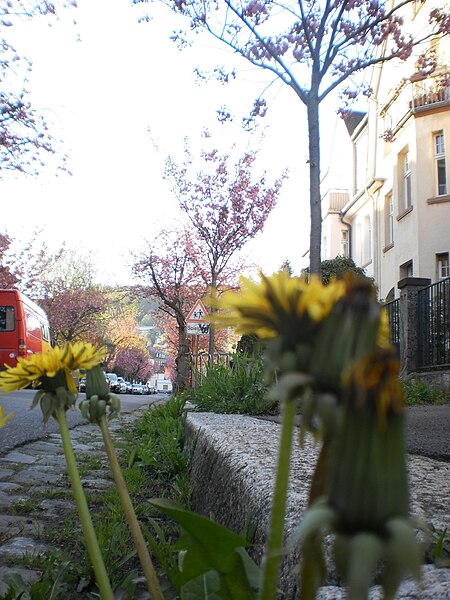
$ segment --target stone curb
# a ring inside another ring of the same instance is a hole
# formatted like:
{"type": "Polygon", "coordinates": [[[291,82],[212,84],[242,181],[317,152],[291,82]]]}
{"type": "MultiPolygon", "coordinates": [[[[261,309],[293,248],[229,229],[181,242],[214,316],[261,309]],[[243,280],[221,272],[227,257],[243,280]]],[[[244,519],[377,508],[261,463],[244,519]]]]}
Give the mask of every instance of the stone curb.
{"type": "MultiPolygon", "coordinates": [[[[250,523],[256,530],[251,552],[255,560],[259,563],[263,551],[270,509],[279,437],[280,424],[245,416],[190,412],[187,417],[186,432],[195,440],[195,446],[191,477],[193,496],[193,509],[205,515],[212,515],[214,519],[241,534],[243,523],[250,523]]],[[[411,512],[435,528],[438,533],[450,524],[450,464],[424,457],[408,455],[408,464],[411,487],[411,512]]],[[[309,435],[301,449],[297,443],[294,448],[286,520],[286,536],[293,531],[306,507],[309,483],[317,457],[318,450],[309,435]]],[[[428,564],[423,570],[423,586],[419,588],[415,582],[406,580],[395,598],[421,600],[450,598],[450,569],[440,569],[428,564]]],[[[293,600],[298,597],[297,585],[299,556],[293,553],[283,560],[280,584],[283,600],[293,600]]],[[[321,589],[319,600],[341,600],[345,595],[336,578],[331,577],[328,586],[321,589]]],[[[379,588],[372,588],[370,599],[381,598],[379,588]]]]}

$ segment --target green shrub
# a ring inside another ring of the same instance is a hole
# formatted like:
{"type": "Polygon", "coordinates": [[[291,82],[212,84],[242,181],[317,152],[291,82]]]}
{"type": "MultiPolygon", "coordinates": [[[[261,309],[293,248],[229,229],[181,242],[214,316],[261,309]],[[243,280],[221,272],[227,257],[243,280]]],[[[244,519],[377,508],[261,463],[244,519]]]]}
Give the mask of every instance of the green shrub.
{"type": "Polygon", "coordinates": [[[201,411],[223,413],[254,414],[252,415],[277,413],[277,404],[266,399],[267,388],[263,380],[263,364],[261,358],[249,358],[238,353],[233,355],[230,366],[216,364],[208,368],[201,385],[183,392],[182,397],[186,400],[196,405],[197,409],[201,411]]]}
{"type": "Polygon", "coordinates": [[[449,395],[442,389],[431,385],[419,377],[411,375],[403,378],[401,380],[404,386],[407,405],[435,405],[444,404],[449,401],[449,395]]]}

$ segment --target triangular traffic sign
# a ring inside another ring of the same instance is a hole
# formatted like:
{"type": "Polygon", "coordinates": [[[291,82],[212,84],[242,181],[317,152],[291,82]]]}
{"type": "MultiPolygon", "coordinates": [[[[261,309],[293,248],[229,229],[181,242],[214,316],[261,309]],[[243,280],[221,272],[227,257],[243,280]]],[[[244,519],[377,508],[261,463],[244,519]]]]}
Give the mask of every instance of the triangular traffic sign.
{"type": "Polygon", "coordinates": [[[189,313],[186,319],[186,322],[191,323],[201,323],[205,322],[208,313],[201,300],[198,300],[189,313]]]}

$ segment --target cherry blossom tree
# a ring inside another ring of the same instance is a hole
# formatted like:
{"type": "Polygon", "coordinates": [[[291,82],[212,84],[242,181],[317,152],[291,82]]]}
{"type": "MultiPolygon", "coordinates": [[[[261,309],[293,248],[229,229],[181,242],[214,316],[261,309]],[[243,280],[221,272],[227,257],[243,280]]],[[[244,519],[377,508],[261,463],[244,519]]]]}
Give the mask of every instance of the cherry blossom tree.
{"type": "MultiPolygon", "coordinates": [[[[105,328],[105,342],[109,351],[106,361],[108,370],[112,371],[116,369],[117,361],[119,357],[126,350],[130,350],[137,351],[133,354],[125,354],[124,357],[137,356],[146,356],[147,363],[149,363],[149,357],[146,338],[140,333],[138,323],[138,300],[136,300],[134,293],[125,293],[119,290],[110,290],[108,295],[109,299],[105,328]]],[[[132,372],[136,371],[134,362],[132,372]]]]}
{"type": "MultiPolygon", "coordinates": [[[[249,150],[235,160],[228,154],[222,154],[216,149],[201,152],[202,166],[201,171],[188,149],[186,149],[186,160],[181,164],[177,164],[170,156],[166,161],[165,177],[170,181],[181,208],[187,216],[199,239],[199,252],[206,260],[209,267],[205,281],[214,297],[220,278],[223,278],[233,259],[246,243],[263,229],[266,220],[276,203],[286,172],[270,186],[264,172],[256,177],[254,173],[257,154],[249,150]]],[[[210,326],[209,355],[213,355],[215,348],[214,328],[210,326]]]]}
{"type": "Polygon", "coordinates": [[[54,344],[62,344],[67,341],[87,341],[93,343],[103,344],[105,337],[105,326],[107,319],[106,309],[109,304],[110,292],[95,284],[95,267],[91,255],[83,253],[72,248],[62,248],[58,255],[46,263],[32,287],[31,294],[46,312],[49,318],[52,337],[54,344]]]}
{"type": "Polygon", "coordinates": [[[186,388],[189,382],[191,349],[187,333],[186,318],[191,308],[197,299],[205,295],[206,289],[202,276],[205,270],[205,266],[201,264],[195,242],[189,230],[185,229],[176,231],[164,231],[152,242],[148,242],[148,246],[137,259],[133,267],[133,273],[141,279],[142,293],[153,296],[159,300],[158,310],[166,317],[176,322],[178,336],[176,354],[176,370],[174,384],[174,388],[177,392],[186,388]]]}
{"type": "Polygon", "coordinates": [[[41,299],[39,303],[46,312],[49,319],[53,343],[61,345],[69,341],[86,341],[101,345],[104,341],[104,327],[101,318],[108,305],[108,297],[101,288],[79,289],[62,289],[57,295],[41,299]]]}
{"type": "MultiPolygon", "coordinates": [[[[0,37],[0,79],[2,86],[0,93],[0,178],[7,170],[15,170],[36,176],[44,164],[44,155],[55,154],[55,141],[42,114],[33,106],[28,88],[32,62],[17,51],[13,41],[8,40],[6,33],[16,26],[24,26],[24,22],[36,19],[45,19],[49,24],[56,16],[55,3],[44,0],[0,0],[0,23],[2,30],[0,37]]],[[[59,9],[77,6],[75,0],[59,1],[59,9]]],[[[60,155],[60,166],[66,169],[66,157],[60,155]]]]}
{"type": "Polygon", "coordinates": [[[5,233],[0,234],[0,288],[15,288],[36,300],[42,296],[42,283],[50,269],[60,260],[65,250],[63,245],[55,251],[50,251],[47,245],[42,231],[37,230],[32,233],[28,239],[19,239],[5,233]]]}
{"type": "MultiPolygon", "coordinates": [[[[347,99],[356,97],[355,77],[366,69],[394,58],[408,59],[414,47],[437,35],[449,34],[450,22],[446,8],[433,8],[430,14],[430,28],[414,37],[404,30],[404,21],[410,19],[418,3],[414,0],[401,0],[395,3],[381,0],[287,0],[283,3],[270,0],[161,0],[171,9],[188,18],[189,34],[179,30],[172,35],[181,47],[190,42],[190,33],[206,31],[253,65],[264,70],[290,88],[306,108],[309,142],[310,206],[311,227],[310,232],[310,269],[312,273],[320,273],[321,249],[320,141],[319,107],[326,97],[338,87],[347,99]]],[[[265,114],[267,109],[265,97],[260,96],[255,102],[252,117],[265,114]]],[[[221,65],[214,73],[223,82],[232,81],[235,76],[221,65]]],[[[425,60],[423,64],[429,68],[431,63],[425,60]]],[[[135,4],[149,0],[133,0],[135,4]]],[[[221,114],[227,114],[227,110],[221,110],[221,114]]]]}
{"type": "Polygon", "coordinates": [[[152,373],[152,366],[150,362],[150,356],[148,351],[142,348],[131,347],[127,348],[123,348],[118,351],[115,361],[114,368],[116,372],[125,378],[131,381],[147,381],[150,377],[152,373]]]}
{"type": "Polygon", "coordinates": [[[11,245],[11,239],[8,235],[0,234],[0,288],[7,289],[15,288],[19,281],[19,273],[15,272],[9,256],[8,258],[8,251],[11,245]]]}

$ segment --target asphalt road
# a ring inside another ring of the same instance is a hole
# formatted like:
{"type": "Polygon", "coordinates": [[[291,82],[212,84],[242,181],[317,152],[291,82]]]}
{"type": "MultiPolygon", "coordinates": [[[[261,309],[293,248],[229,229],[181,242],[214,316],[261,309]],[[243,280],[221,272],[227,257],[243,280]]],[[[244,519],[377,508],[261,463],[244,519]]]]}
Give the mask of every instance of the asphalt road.
{"type": "MultiPolygon", "coordinates": [[[[450,404],[439,406],[426,406],[408,407],[406,415],[406,442],[408,452],[444,461],[450,462],[450,404]]],[[[31,390],[24,390],[0,396],[0,403],[3,407],[5,413],[14,412],[16,416],[0,429],[0,456],[21,444],[44,437],[49,433],[58,431],[57,423],[53,420],[44,425],[42,421],[42,414],[39,407],[30,410],[33,397],[35,392],[31,390]]],[[[165,395],[160,394],[150,395],[134,395],[124,394],[120,395],[123,412],[130,412],[142,406],[150,404],[165,395]]],[[[79,410],[74,410],[67,413],[70,428],[83,422],[79,410]]],[[[269,420],[279,420],[279,417],[268,417],[269,420]]],[[[80,399],[84,397],[84,393],[79,395],[80,399]]]]}
{"type": "MultiPolygon", "coordinates": [[[[406,425],[405,436],[407,451],[411,454],[416,454],[438,460],[450,462],[450,404],[438,406],[419,406],[407,407],[406,412],[406,425]]],[[[282,420],[279,416],[263,416],[257,418],[279,422],[282,420]]],[[[297,419],[297,424],[300,425],[300,415],[297,419]]]]}
{"type": "MultiPolygon", "coordinates": [[[[53,418],[46,425],[42,421],[42,412],[38,406],[30,410],[35,391],[31,390],[23,390],[0,396],[0,405],[3,406],[4,415],[13,412],[14,416],[4,427],[0,428],[0,456],[5,453],[27,442],[43,438],[48,434],[60,431],[56,422],[53,418]]],[[[130,412],[142,406],[150,404],[166,395],[161,394],[147,395],[136,395],[120,394],[122,412],[130,412]]],[[[69,410],[67,414],[69,427],[73,427],[83,422],[79,410],[69,410]]],[[[85,395],[79,393],[79,399],[83,399],[85,395]]]]}
{"type": "Polygon", "coordinates": [[[448,462],[450,462],[450,404],[439,406],[415,406],[407,408],[406,417],[406,440],[408,452],[448,462]]]}

